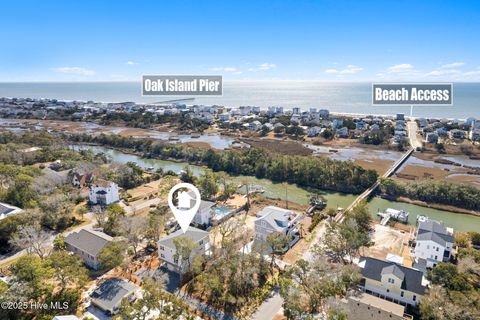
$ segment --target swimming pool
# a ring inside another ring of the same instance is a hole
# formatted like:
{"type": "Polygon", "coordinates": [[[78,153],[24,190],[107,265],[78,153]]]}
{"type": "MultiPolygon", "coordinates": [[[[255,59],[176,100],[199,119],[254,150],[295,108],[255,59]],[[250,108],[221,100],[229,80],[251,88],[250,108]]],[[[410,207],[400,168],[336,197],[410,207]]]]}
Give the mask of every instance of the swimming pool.
{"type": "Polygon", "coordinates": [[[227,215],[231,212],[232,212],[232,209],[228,207],[224,206],[219,206],[221,207],[214,207],[213,209],[215,213],[218,218],[221,218],[227,215]]]}

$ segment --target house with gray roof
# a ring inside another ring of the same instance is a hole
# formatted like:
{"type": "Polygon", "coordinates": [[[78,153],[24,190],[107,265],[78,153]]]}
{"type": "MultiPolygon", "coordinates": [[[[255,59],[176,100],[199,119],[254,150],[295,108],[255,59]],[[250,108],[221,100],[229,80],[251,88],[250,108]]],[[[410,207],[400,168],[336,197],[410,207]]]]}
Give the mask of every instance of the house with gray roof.
{"type": "Polygon", "coordinates": [[[165,264],[169,270],[182,274],[188,271],[190,264],[197,255],[208,255],[210,252],[210,244],[209,233],[203,230],[193,227],[189,227],[185,233],[180,229],[162,238],[158,242],[158,251],[159,257],[165,264]],[[183,238],[189,239],[195,246],[190,255],[190,257],[183,257],[177,254],[177,248],[175,244],[175,239],[180,239],[183,238]]]}
{"type": "Polygon", "coordinates": [[[112,242],[113,238],[109,236],[102,232],[92,231],[94,230],[81,229],[80,231],[69,234],[64,240],[67,250],[81,256],[87,266],[97,271],[101,267],[98,260],[98,256],[102,249],[106,246],[111,242],[112,242]]]}
{"type": "Polygon", "coordinates": [[[1,203],[0,201],[0,220],[2,220],[9,216],[19,213],[23,210],[22,209],[5,203],[1,203]]]}
{"type": "Polygon", "coordinates": [[[403,305],[409,305],[414,307],[418,306],[422,296],[425,294],[428,282],[424,277],[423,272],[418,270],[400,265],[390,261],[382,260],[370,257],[360,257],[359,267],[361,268],[362,280],[360,285],[363,291],[367,293],[392,302],[403,305]]]}
{"type": "Polygon", "coordinates": [[[214,202],[210,201],[201,200],[201,202],[198,210],[193,219],[193,222],[198,224],[199,225],[203,225],[207,226],[210,225],[211,221],[212,218],[214,213],[213,208],[216,204],[214,202]]]}
{"type": "Polygon", "coordinates": [[[106,313],[110,315],[116,314],[119,310],[121,303],[123,299],[128,299],[132,301],[135,299],[135,294],[137,291],[138,287],[130,283],[123,279],[117,278],[111,278],[106,280],[102,283],[94,290],[90,296],[91,298],[91,304],[100,309],[106,313]]]}
{"type": "Polygon", "coordinates": [[[413,251],[413,255],[415,258],[417,264],[423,265],[427,268],[432,268],[441,262],[450,261],[452,248],[454,243],[453,230],[448,230],[442,222],[431,220],[427,220],[419,223],[416,235],[415,247],[413,251]]]}
{"type": "Polygon", "coordinates": [[[291,237],[291,241],[288,246],[284,251],[286,251],[299,240],[298,226],[303,217],[300,213],[274,206],[267,206],[258,213],[255,222],[255,231],[256,233],[255,240],[266,242],[269,234],[276,232],[282,233],[291,237]]]}

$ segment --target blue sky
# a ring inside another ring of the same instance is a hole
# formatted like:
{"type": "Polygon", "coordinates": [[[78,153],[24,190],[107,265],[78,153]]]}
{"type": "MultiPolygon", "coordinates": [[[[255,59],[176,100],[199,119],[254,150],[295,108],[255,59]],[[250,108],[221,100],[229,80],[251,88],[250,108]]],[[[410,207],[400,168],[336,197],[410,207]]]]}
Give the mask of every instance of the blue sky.
{"type": "Polygon", "coordinates": [[[138,80],[141,74],[222,74],[228,80],[259,79],[350,81],[384,81],[407,80],[430,81],[480,81],[480,2],[474,1],[242,1],[29,1],[18,0],[0,4],[0,81],[89,81],[138,80]]]}

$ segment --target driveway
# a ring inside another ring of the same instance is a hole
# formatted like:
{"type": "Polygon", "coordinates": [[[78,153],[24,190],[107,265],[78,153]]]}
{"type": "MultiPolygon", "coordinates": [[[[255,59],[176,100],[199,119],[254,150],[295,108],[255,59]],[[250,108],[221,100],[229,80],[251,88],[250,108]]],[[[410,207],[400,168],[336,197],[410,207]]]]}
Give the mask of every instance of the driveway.
{"type": "Polygon", "coordinates": [[[277,314],[281,314],[282,312],[283,299],[278,292],[278,289],[273,290],[270,295],[267,299],[266,299],[252,316],[252,320],[272,320],[277,314]]]}

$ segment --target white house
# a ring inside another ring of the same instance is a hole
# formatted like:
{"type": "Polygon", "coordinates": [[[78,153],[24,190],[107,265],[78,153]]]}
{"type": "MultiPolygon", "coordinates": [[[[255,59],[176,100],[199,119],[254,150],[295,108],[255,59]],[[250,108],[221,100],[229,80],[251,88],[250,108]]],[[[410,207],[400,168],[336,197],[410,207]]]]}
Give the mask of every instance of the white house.
{"type": "Polygon", "coordinates": [[[119,201],[119,194],[118,185],[113,182],[100,179],[93,183],[90,189],[89,195],[89,199],[92,204],[107,205],[119,201]]]}
{"type": "Polygon", "coordinates": [[[214,212],[212,208],[215,204],[214,202],[201,200],[201,203],[199,208],[192,221],[200,225],[209,225],[211,221],[214,212]]]}
{"type": "Polygon", "coordinates": [[[23,210],[22,209],[5,203],[1,203],[0,201],[0,220],[2,220],[9,216],[19,213],[23,210]]]}
{"type": "Polygon", "coordinates": [[[433,220],[427,220],[419,223],[416,236],[416,243],[413,254],[417,263],[426,265],[427,268],[432,268],[441,262],[450,260],[452,248],[454,243],[453,230],[449,232],[442,222],[438,222],[433,220]]]}
{"type": "Polygon", "coordinates": [[[194,227],[189,227],[185,233],[180,229],[167,236],[161,238],[158,242],[158,251],[160,259],[164,262],[169,270],[182,274],[188,271],[189,265],[197,255],[208,255],[210,252],[210,246],[209,233],[194,227]],[[187,238],[197,245],[196,247],[191,253],[189,258],[185,258],[178,255],[174,239],[187,238]]]}
{"type": "Polygon", "coordinates": [[[255,223],[256,240],[262,241],[266,241],[269,234],[275,232],[279,232],[292,237],[289,248],[299,240],[298,225],[302,218],[302,214],[285,209],[273,206],[268,206],[258,213],[255,223]]]}

